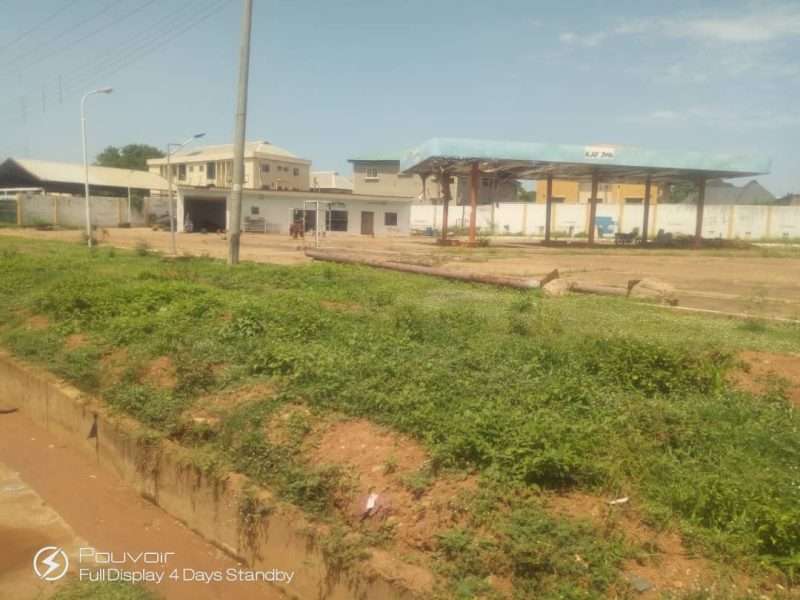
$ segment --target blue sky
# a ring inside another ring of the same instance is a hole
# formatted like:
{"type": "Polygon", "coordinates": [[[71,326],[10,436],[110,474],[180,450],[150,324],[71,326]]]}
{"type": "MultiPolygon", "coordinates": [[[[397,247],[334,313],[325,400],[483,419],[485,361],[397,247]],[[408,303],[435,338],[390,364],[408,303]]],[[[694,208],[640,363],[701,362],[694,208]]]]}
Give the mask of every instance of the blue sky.
{"type": "MultiPolygon", "coordinates": [[[[774,193],[800,192],[797,146],[800,136],[800,1],[742,2],[580,1],[360,0],[255,0],[248,130],[248,139],[266,139],[313,161],[313,168],[351,172],[346,158],[375,150],[401,149],[435,136],[475,137],[565,143],[608,143],[764,155],[773,158],[773,174],[760,180],[774,193]]],[[[90,153],[94,155],[105,146],[139,142],[160,146],[206,130],[208,143],[228,143],[232,138],[241,2],[235,0],[0,0],[0,155],[80,161],[79,100],[82,92],[102,84],[115,87],[115,93],[89,100],[90,153]]]]}

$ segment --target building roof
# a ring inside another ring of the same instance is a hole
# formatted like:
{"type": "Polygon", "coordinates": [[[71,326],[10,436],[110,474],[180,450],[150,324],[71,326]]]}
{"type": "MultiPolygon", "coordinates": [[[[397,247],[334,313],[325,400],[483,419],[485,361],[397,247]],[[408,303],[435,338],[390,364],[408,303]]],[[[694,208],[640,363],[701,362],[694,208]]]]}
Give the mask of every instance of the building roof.
{"type": "MultiPolygon", "coordinates": [[[[0,165],[0,182],[5,176],[22,175],[31,181],[71,185],[84,185],[84,166],[79,163],[69,163],[29,159],[19,159],[9,158],[0,165]]],[[[167,190],[167,181],[156,174],[144,171],[89,165],[89,182],[91,186],[124,189],[131,188],[149,190],[167,190]]]]}
{"type": "Polygon", "coordinates": [[[542,179],[550,175],[558,179],[581,180],[590,179],[595,172],[602,180],[622,182],[643,182],[649,177],[656,182],[738,177],[765,174],[770,171],[771,161],[740,154],[715,154],[687,151],[673,151],[653,150],[630,146],[596,145],[566,145],[490,140],[447,138],[434,138],[405,153],[400,162],[401,170],[407,173],[431,173],[443,168],[455,175],[469,174],[473,163],[477,162],[483,173],[501,173],[517,179],[542,179]]]}
{"type": "MultiPolygon", "coordinates": [[[[741,187],[728,182],[716,180],[708,182],[705,192],[705,204],[746,205],[767,205],[776,203],[776,197],[754,179],[741,187]]],[[[692,192],[687,196],[686,201],[694,204],[697,200],[697,192],[692,192]]]]}
{"type": "MultiPolygon", "coordinates": [[[[219,144],[221,145],[190,146],[172,154],[171,162],[217,160],[233,159],[233,144],[219,144]]],[[[276,158],[293,162],[311,163],[311,161],[303,159],[283,148],[262,140],[245,142],[244,158],[276,158]]],[[[147,161],[148,165],[159,165],[166,164],[166,158],[154,158],[147,161]]]]}
{"type": "Polygon", "coordinates": [[[409,151],[405,150],[397,151],[393,151],[382,151],[368,152],[359,155],[355,158],[349,158],[347,162],[400,162],[401,158],[409,151]]]}
{"type": "Polygon", "coordinates": [[[353,184],[350,178],[341,175],[335,171],[312,171],[310,174],[310,188],[315,189],[344,191],[348,191],[352,192],[353,188],[353,184]]]}

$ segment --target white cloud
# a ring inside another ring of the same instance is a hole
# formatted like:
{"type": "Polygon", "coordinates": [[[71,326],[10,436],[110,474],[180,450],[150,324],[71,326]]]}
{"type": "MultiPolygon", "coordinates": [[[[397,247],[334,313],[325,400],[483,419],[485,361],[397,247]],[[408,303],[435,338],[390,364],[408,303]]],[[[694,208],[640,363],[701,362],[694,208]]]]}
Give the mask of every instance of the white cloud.
{"type": "Polygon", "coordinates": [[[745,112],[736,112],[725,109],[703,106],[696,106],[683,109],[666,109],[662,108],[643,114],[625,117],[622,121],[644,125],[672,125],[679,122],[689,125],[699,125],[746,129],[750,130],[779,129],[800,126],[800,113],[782,113],[769,110],[745,112]]]}
{"type": "Polygon", "coordinates": [[[579,34],[572,32],[564,32],[559,35],[559,39],[563,44],[578,45],[588,47],[592,47],[597,46],[605,40],[608,34],[603,32],[594,32],[583,34],[579,34]]]}
{"type": "Polygon", "coordinates": [[[571,32],[559,36],[562,42],[594,46],[613,36],[619,36],[651,34],[682,38],[689,38],[712,43],[763,43],[793,37],[800,36],[800,3],[788,4],[760,4],[734,15],[701,15],[678,17],[653,17],[621,21],[608,32],[597,32],[581,35],[571,32]]]}

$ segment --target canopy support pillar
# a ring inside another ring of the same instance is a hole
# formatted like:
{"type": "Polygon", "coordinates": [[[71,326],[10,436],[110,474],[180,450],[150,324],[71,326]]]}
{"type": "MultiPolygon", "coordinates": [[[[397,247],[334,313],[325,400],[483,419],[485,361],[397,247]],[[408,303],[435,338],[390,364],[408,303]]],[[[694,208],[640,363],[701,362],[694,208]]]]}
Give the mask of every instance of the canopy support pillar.
{"type": "Polygon", "coordinates": [[[471,210],[469,224],[469,243],[473,245],[476,241],[476,224],[477,216],[478,194],[480,182],[480,174],[478,161],[472,163],[470,177],[470,202],[471,210]]]}
{"type": "Polygon", "coordinates": [[[646,245],[648,240],[649,212],[651,197],[651,176],[648,174],[645,184],[645,193],[643,211],[643,220],[641,234],[641,241],[642,245],[646,245]]]}
{"type": "Polygon", "coordinates": [[[422,184],[422,189],[421,198],[423,202],[427,202],[428,198],[427,197],[427,186],[426,182],[429,175],[428,173],[420,173],[420,176],[422,184]]]}
{"type": "Polygon", "coordinates": [[[552,189],[553,177],[551,173],[547,176],[546,199],[546,212],[545,235],[545,241],[546,243],[550,242],[551,236],[552,207],[552,189]]]}
{"type": "Polygon", "coordinates": [[[695,249],[700,248],[702,241],[702,234],[704,211],[705,198],[706,180],[704,177],[697,180],[697,189],[698,193],[696,217],[695,237],[694,238],[693,245],[695,249]]]}
{"type": "Polygon", "coordinates": [[[442,194],[443,207],[442,220],[441,242],[446,242],[448,233],[448,210],[451,197],[450,184],[449,180],[451,176],[445,172],[441,172],[439,176],[439,181],[442,194]]]}
{"type": "Polygon", "coordinates": [[[591,190],[591,197],[589,198],[590,206],[588,230],[588,241],[589,245],[593,245],[595,241],[596,203],[597,205],[598,178],[597,171],[592,171],[591,190]]]}

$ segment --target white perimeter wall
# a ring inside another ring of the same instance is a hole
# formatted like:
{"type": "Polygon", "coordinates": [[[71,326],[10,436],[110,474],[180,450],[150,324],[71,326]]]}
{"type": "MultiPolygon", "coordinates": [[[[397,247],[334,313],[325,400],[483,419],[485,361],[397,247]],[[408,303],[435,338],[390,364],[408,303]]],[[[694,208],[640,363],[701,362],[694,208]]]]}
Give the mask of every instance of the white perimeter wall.
{"type": "MultiPolygon", "coordinates": [[[[45,195],[17,195],[17,201],[20,205],[22,225],[28,226],[46,224],[70,228],[80,228],[85,227],[85,198],[77,196],[45,195]]],[[[95,197],[90,197],[92,223],[97,226],[106,227],[113,227],[128,221],[127,198],[95,197]]],[[[143,221],[141,212],[134,210],[132,215],[134,223],[143,221]]]]}
{"type": "MultiPolygon", "coordinates": [[[[708,238],[751,239],[800,237],[800,206],[783,206],[707,205],[704,212],[703,236],[708,238]]],[[[543,204],[501,203],[477,206],[476,222],[479,229],[488,234],[508,234],[544,236],[546,208],[543,204]]],[[[674,204],[651,205],[648,230],[649,237],[654,237],[659,230],[674,234],[694,235],[697,209],[694,205],[674,204]]],[[[567,235],[585,234],[588,226],[588,204],[552,204],[552,230],[567,235]]],[[[611,217],[615,231],[629,232],[634,228],[642,229],[643,205],[597,204],[597,216],[611,217]]],[[[442,205],[411,205],[410,225],[412,230],[440,229],[442,224],[442,205]]],[[[467,206],[450,206],[448,216],[449,228],[468,227],[471,209],[467,206]]]]}

